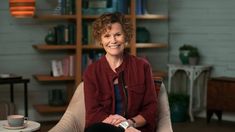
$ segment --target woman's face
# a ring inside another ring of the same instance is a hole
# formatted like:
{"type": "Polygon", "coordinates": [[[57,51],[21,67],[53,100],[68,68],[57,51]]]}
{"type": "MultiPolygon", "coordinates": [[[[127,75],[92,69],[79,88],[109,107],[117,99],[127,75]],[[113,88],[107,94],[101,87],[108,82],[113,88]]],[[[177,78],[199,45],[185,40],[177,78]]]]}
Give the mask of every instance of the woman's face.
{"type": "Polygon", "coordinates": [[[107,55],[114,56],[118,56],[122,55],[123,52],[125,47],[125,36],[120,23],[113,23],[112,25],[111,23],[111,28],[109,29],[107,29],[107,31],[101,35],[101,43],[103,47],[107,54],[107,55]]]}

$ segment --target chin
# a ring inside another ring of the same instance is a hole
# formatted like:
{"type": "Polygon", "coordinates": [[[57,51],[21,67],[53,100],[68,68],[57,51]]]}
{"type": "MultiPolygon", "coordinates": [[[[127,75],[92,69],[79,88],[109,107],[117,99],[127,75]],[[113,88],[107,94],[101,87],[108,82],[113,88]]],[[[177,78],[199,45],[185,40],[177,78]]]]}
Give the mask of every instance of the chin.
{"type": "Polygon", "coordinates": [[[116,52],[108,52],[106,53],[112,56],[119,56],[123,54],[123,51],[120,51],[116,52]]]}

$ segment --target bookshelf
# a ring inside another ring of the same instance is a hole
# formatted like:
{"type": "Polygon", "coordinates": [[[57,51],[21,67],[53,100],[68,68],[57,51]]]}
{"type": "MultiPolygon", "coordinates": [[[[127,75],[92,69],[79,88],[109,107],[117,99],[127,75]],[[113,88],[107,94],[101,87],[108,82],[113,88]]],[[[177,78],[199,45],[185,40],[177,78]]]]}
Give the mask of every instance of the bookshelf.
{"type": "Polygon", "coordinates": [[[57,77],[52,77],[51,75],[43,74],[36,74],[38,75],[34,75],[35,79],[42,82],[45,82],[50,81],[48,82],[53,81],[74,81],[75,80],[74,77],[67,76],[69,77],[65,76],[57,77]]]}
{"type": "Polygon", "coordinates": [[[37,111],[38,112],[42,114],[59,113],[61,113],[65,112],[65,111],[67,107],[68,106],[51,106],[44,104],[37,104],[39,105],[34,105],[34,107],[37,111]]]}
{"type": "MultiPolygon", "coordinates": [[[[49,74],[41,74],[41,73],[33,75],[36,80],[40,82],[63,82],[68,83],[67,91],[69,92],[68,97],[70,100],[76,87],[82,80],[82,58],[83,52],[96,51],[104,49],[98,45],[86,44],[86,45],[82,43],[82,36],[79,34],[82,34],[82,21],[94,21],[99,15],[82,15],[82,0],[77,0],[75,5],[76,9],[76,15],[62,15],[42,14],[38,14],[33,18],[43,21],[73,21],[76,25],[76,41],[74,45],[70,45],[66,44],[60,45],[37,44],[32,47],[40,51],[49,51],[47,52],[54,51],[52,52],[60,51],[71,52],[75,53],[75,68],[76,66],[75,72],[75,76],[71,77],[67,77],[63,76],[59,77],[54,77],[49,74]]],[[[135,10],[136,0],[131,0],[130,7],[130,13],[126,17],[130,18],[135,30],[136,26],[136,21],[140,20],[143,21],[147,20],[162,21],[167,20],[168,16],[157,14],[140,15],[136,15],[135,10]]],[[[128,49],[132,55],[137,55],[137,50],[159,48],[167,48],[169,44],[156,42],[144,43],[136,43],[136,39],[137,38],[133,37],[130,44],[128,45],[128,49]]],[[[34,107],[38,112],[43,114],[50,113],[59,113],[64,112],[67,106],[56,107],[50,106],[46,104],[35,104],[34,107]]],[[[165,77],[167,73],[160,71],[154,71],[154,77],[165,77]]]]}

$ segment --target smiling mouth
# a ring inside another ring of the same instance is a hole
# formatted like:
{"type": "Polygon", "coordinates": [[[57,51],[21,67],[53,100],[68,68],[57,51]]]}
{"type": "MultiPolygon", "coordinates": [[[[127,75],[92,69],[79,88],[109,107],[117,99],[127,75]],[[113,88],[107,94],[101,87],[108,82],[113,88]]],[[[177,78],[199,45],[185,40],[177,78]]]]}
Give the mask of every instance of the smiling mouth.
{"type": "Polygon", "coordinates": [[[118,48],[122,45],[119,44],[117,45],[109,45],[108,47],[112,49],[118,48]]]}

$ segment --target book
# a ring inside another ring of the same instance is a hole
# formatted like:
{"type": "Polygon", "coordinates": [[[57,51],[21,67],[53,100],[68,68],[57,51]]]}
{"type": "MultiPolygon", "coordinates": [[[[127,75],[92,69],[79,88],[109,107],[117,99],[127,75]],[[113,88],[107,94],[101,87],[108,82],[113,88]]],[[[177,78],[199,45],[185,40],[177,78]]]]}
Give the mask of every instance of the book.
{"type": "Polygon", "coordinates": [[[22,79],[22,76],[17,75],[9,73],[0,73],[0,80],[4,80],[13,79],[22,79]]]}
{"type": "Polygon", "coordinates": [[[136,0],[136,13],[137,15],[141,15],[144,14],[144,4],[143,0],[136,0]]]}
{"type": "Polygon", "coordinates": [[[53,60],[51,61],[52,73],[53,77],[58,77],[63,76],[63,74],[62,61],[60,60],[53,60]]]}

